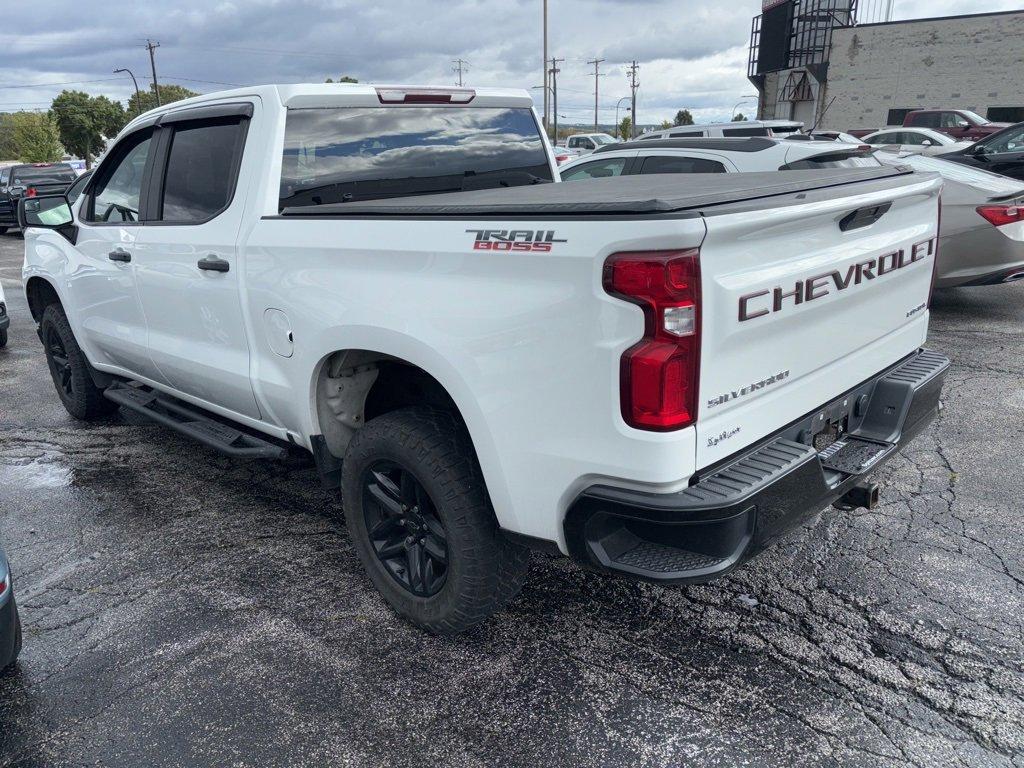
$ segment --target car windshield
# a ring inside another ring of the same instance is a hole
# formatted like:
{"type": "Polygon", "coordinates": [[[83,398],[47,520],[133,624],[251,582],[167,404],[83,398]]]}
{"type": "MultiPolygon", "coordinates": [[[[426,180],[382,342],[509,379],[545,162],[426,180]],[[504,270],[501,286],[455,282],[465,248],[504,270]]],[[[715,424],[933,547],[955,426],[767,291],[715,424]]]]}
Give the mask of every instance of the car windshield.
{"type": "Polygon", "coordinates": [[[961,114],[967,116],[971,121],[976,123],[980,125],[984,125],[990,123],[989,119],[984,118],[976,113],[968,110],[960,110],[961,114]]]}
{"type": "Polygon", "coordinates": [[[286,123],[280,193],[280,208],[427,194],[553,181],[544,142],[530,108],[418,107],[289,109],[286,123]]]}
{"type": "Polygon", "coordinates": [[[603,145],[616,143],[616,140],[608,134],[596,134],[591,137],[599,145],[603,145]]]}
{"type": "Polygon", "coordinates": [[[16,167],[12,173],[12,184],[27,184],[70,183],[78,177],[75,172],[68,164],[54,165],[26,166],[16,167]]]}

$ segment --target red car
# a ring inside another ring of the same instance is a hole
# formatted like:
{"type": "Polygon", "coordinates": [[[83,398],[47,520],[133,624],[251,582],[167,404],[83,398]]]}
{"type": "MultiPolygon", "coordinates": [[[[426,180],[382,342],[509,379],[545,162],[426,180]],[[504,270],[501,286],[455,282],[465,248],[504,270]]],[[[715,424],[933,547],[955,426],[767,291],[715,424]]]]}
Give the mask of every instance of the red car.
{"type": "MultiPolygon", "coordinates": [[[[940,131],[958,140],[974,141],[995,134],[1012,124],[991,122],[970,110],[950,109],[921,109],[907,113],[903,122],[903,127],[929,128],[940,131]]],[[[859,139],[875,130],[856,129],[848,132],[859,139]]]]}

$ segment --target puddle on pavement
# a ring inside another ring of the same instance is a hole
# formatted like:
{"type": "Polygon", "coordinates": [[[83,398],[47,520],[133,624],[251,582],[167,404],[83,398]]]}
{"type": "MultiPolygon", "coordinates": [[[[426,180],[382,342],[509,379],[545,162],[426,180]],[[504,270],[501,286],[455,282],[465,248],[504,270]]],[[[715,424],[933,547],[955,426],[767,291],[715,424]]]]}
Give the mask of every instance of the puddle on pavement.
{"type": "Polygon", "coordinates": [[[60,488],[69,486],[74,478],[71,468],[64,464],[60,454],[47,454],[41,457],[30,459],[20,459],[7,456],[0,458],[0,483],[14,487],[33,489],[60,488]]]}

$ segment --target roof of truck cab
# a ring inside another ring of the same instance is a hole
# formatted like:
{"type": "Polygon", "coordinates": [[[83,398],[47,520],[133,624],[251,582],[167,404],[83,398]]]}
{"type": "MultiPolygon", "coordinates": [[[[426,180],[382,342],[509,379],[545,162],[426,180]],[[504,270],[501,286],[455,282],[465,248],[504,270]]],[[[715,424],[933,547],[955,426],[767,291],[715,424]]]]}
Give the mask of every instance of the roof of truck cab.
{"type": "Polygon", "coordinates": [[[178,101],[149,110],[131,121],[122,132],[152,120],[160,115],[194,107],[256,97],[267,103],[274,103],[293,108],[306,108],[348,106],[385,106],[399,108],[431,106],[450,107],[511,107],[530,108],[535,104],[527,90],[503,88],[459,88],[447,85],[343,83],[300,83],[256,85],[212,92],[178,101]],[[474,98],[467,104],[396,104],[382,105],[377,94],[377,89],[433,89],[459,91],[474,90],[474,98]]]}
{"type": "Polygon", "coordinates": [[[282,215],[288,217],[364,216],[369,215],[412,217],[424,216],[613,215],[665,214],[782,195],[791,195],[850,184],[875,181],[897,187],[906,183],[911,171],[904,167],[878,167],[737,174],[668,174],[625,176],[593,179],[569,183],[549,183],[481,190],[286,208],[282,215]]]}

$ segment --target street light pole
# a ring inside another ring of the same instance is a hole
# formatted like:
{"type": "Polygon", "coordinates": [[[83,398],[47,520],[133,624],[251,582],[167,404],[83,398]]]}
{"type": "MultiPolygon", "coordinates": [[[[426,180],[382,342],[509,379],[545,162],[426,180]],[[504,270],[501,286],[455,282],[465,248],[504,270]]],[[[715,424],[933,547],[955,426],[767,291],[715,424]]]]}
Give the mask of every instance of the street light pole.
{"type": "Polygon", "coordinates": [[[744,95],[739,102],[736,103],[732,112],[731,117],[732,118],[736,117],[738,107],[742,104],[746,102],[747,99],[754,98],[758,98],[758,95],[744,95]]]}
{"type": "Polygon", "coordinates": [[[113,73],[128,73],[133,81],[137,100],[138,112],[140,114],[143,112],[141,96],[136,78],[129,68],[118,68],[113,71],[113,73]]]}
{"type": "MultiPolygon", "coordinates": [[[[619,126],[619,111],[621,103],[626,100],[631,99],[631,96],[625,96],[620,98],[616,104],[616,117],[615,121],[616,125],[616,132],[618,132],[619,126]]],[[[631,111],[628,107],[626,111],[631,111]]],[[[624,136],[619,138],[625,138],[624,136]]]]}

